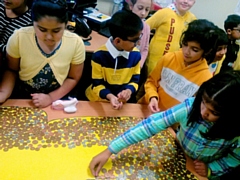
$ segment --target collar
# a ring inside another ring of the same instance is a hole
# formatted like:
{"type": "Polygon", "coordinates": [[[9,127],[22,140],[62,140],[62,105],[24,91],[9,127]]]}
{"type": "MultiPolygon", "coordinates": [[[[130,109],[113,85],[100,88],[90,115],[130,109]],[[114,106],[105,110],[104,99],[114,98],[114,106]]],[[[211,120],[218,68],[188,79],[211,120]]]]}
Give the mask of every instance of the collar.
{"type": "Polygon", "coordinates": [[[174,11],[175,13],[181,16],[179,12],[176,7],[175,3],[173,3],[167,6],[167,7],[174,11]]]}
{"type": "Polygon", "coordinates": [[[115,60],[118,56],[122,56],[127,59],[129,58],[129,52],[125,51],[120,51],[116,49],[113,45],[111,41],[112,39],[112,37],[110,37],[107,42],[106,45],[106,49],[107,47],[108,51],[115,60]]]}

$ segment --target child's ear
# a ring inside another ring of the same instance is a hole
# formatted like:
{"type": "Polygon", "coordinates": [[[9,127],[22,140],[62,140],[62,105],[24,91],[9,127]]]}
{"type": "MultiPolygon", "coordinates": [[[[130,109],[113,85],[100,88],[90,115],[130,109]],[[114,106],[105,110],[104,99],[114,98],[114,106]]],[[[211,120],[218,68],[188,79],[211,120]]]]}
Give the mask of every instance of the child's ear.
{"type": "Polygon", "coordinates": [[[130,10],[132,11],[133,7],[133,6],[134,5],[130,4],[128,5],[130,10]]]}
{"type": "Polygon", "coordinates": [[[118,36],[116,39],[115,37],[115,42],[118,43],[120,43],[121,40],[118,36]]]}
{"type": "Polygon", "coordinates": [[[232,32],[232,30],[231,29],[227,29],[227,31],[226,31],[229,36],[232,32]]]}
{"type": "Polygon", "coordinates": [[[116,37],[113,41],[114,44],[116,45],[120,43],[121,41],[122,40],[118,37],[116,37]]]}

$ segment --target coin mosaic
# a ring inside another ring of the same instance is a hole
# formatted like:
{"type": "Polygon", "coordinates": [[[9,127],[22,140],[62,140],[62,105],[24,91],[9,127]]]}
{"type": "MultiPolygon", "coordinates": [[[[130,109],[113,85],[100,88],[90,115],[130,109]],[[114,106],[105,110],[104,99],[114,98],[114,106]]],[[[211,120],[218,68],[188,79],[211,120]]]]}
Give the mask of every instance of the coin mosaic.
{"type": "MultiPolygon", "coordinates": [[[[57,148],[59,147],[71,149],[81,146],[85,148],[90,148],[94,146],[108,146],[111,141],[122,133],[142,120],[141,118],[131,117],[76,117],[48,120],[47,113],[41,109],[26,107],[20,107],[11,106],[7,107],[0,107],[0,151],[7,152],[14,148],[17,148],[21,151],[38,151],[52,147],[57,148]]],[[[183,152],[170,132],[166,130],[161,132],[149,139],[128,147],[116,155],[111,155],[111,160],[112,164],[111,168],[107,168],[103,167],[98,178],[95,179],[123,180],[128,179],[165,180],[171,180],[180,179],[184,180],[193,179],[197,179],[191,172],[186,169],[186,160],[183,152]]]]}

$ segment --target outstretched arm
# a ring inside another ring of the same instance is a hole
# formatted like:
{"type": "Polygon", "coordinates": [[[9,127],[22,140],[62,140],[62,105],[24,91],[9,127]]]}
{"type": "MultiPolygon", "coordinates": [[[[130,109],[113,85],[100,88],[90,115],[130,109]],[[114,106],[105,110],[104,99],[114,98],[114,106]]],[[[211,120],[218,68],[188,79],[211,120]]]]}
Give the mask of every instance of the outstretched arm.
{"type": "MultiPolygon", "coordinates": [[[[116,154],[125,148],[126,148],[131,145],[137,143],[141,141],[149,138],[153,136],[159,132],[166,129],[173,124],[182,120],[182,121],[186,120],[188,114],[189,104],[190,103],[183,103],[181,104],[176,106],[170,109],[166,112],[162,112],[154,114],[150,116],[146,119],[140,122],[135,126],[131,128],[115,139],[111,142],[108,148],[93,158],[89,166],[91,171],[94,176],[98,176],[98,174],[101,169],[111,155],[112,154],[116,154]]],[[[191,101],[190,104],[192,103],[191,101]]]]}
{"type": "Polygon", "coordinates": [[[89,167],[93,176],[97,177],[98,176],[100,171],[109,158],[112,154],[107,148],[106,150],[105,150],[99,154],[94,157],[93,158],[91,162],[90,163],[89,167]]]}

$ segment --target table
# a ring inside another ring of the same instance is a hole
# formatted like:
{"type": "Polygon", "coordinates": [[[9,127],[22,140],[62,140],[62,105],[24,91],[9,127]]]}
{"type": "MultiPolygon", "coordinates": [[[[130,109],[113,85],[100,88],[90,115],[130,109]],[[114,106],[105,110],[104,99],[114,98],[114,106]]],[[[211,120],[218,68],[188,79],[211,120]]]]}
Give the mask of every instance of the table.
{"type": "MultiPolygon", "coordinates": [[[[1,171],[0,175],[0,179],[33,179],[37,180],[44,179],[80,179],[86,176],[88,180],[93,178],[90,174],[87,168],[82,165],[89,163],[92,157],[92,154],[96,154],[106,148],[106,146],[98,147],[91,145],[91,149],[86,146],[84,149],[84,141],[82,144],[71,147],[72,140],[70,139],[75,136],[73,132],[74,129],[78,129],[85,128],[84,124],[88,123],[88,119],[70,119],[79,116],[93,116],[116,117],[121,117],[132,116],[141,118],[149,116],[150,113],[146,105],[134,104],[124,104],[123,109],[117,110],[112,109],[109,103],[97,102],[80,101],[77,105],[77,112],[73,114],[67,114],[61,111],[52,110],[51,107],[43,108],[40,112],[41,116],[36,117],[37,109],[35,113],[30,112],[32,118],[24,118],[21,114],[25,113],[22,108],[15,112],[15,116],[20,116],[25,123],[17,123],[17,120],[13,120],[14,123],[10,122],[7,118],[3,119],[0,125],[0,130],[4,133],[0,136],[7,139],[10,135],[12,139],[16,138],[21,139],[18,137],[14,137],[17,135],[21,136],[23,142],[18,141],[18,148],[12,147],[6,150],[1,148],[0,153],[0,167],[1,171]],[[49,141],[44,138],[42,138],[39,129],[49,127],[48,131],[42,131],[46,133],[43,137],[50,136],[52,145],[48,147],[44,141],[49,141]],[[68,142],[68,148],[56,143],[60,141],[62,142],[65,137],[61,136],[63,134],[67,135],[68,138],[71,142],[68,142]],[[26,134],[30,136],[30,144],[27,150],[21,143],[24,144],[24,137],[26,140],[26,134]],[[60,127],[71,123],[73,124],[62,128],[60,127]],[[37,141],[43,144],[39,147],[37,145],[37,141]],[[19,129],[23,131],[20,133],[15,133],[19,129]],[[79,127],[75,122],[82,123],[79,127]],[[39,166],[48,168],[38,169],[39,166]],[[37,124],[33,124],[37,121],[41,121],[37,124]],[[45,118],[45,120],[38,120],[41,118],[45,118]],[[61,117],[63,119],[56,120],[61,117]],[[55,136],[56,134],[62,137],[55,136]],[[38,134],[35,137],[34,134],[38,134]]],[[[2,106],[2,108],[7,108],[11,106],[16,106],[30,108],[32,105],[30,100],[14,100],[8,99],[2,106]]],[[[186,164],[188,170],[192,172],[198,179],[202,180],[206,179],[199,176],[194,172],[192,161],[188,156],[186,164]]],[[[5,146],[8,146],[13,142],[0,139],[5,146]]],[[[83,134],[82,137],[89,139],[91,134],[83,134]]],[[[112,128],[103,136],[106,136],[112,133],[112,128]]],[[[113,123],[120,122],[115,120],[114,118],[109,118],[113,123]]],[[[170,129],[168,130],[174,135],[173,131],[170,129]]],[[[110,168],[111,163],[108,163],[110,168]]],[[[100,120],[99,122],[105,123],[100,120]]],[[[121,159],[123,152],[120,157],[121,159]]],[[[100,124],[99,127],[101,131],[100,124]]],[[[115,158],[120,158],[116,156],[115,158]]]]}
{"type": "Polygon", "coordinates": [[[108,38],[97,33],[96,31],[92,30],[92,32],[90,36],[91,36],[91,40],[87,41],[91,44],[89,45],[85,45],[86,51],[88,53],[92,53],[96,50],[101,46],[106,43],[108,38]]]}

